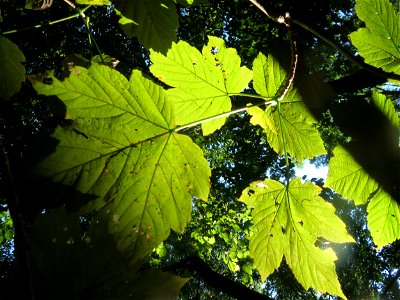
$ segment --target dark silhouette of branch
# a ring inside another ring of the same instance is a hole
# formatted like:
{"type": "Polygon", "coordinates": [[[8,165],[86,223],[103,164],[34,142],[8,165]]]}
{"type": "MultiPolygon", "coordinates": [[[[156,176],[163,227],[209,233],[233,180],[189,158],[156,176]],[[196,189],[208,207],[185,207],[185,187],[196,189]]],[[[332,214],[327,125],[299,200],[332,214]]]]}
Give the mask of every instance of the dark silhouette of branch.
{"type": "Polygon", "coordinates": [[[18,266],[19,276],[21,284],[20,285],[21,288],[14,292],[23,299],[33,299],[33,290],[30,266],[28,255],[28,248],[24,223],[19,195],[18,196],[16,185],[12,168],[7,149],[4,145],[1,145],[1,149],[4,165],[0,165],[0,170],[4,170],[4,179],[10,188],[7,193],[6,198],[7,204],[14,227],[14,235],[15,255],[18,266]]]}
{"type": "Polygon", "coordinates": [[[197,256],[188,256],[182,260],[170,266],[163,271],[183,270],[183,269],[195,274],[194,276],[199,277],[210,286],[219,291],[223,292],[228,295],[236,299],[241,300],[246,300],[250,299],[255,300],[272,300],[266,295],[264,295],[252,290],[247,287],[224,276],[211,269],[208,264],[203,261],[197,256]]]}
{"type": "MultiPolygon", "coordinates": [[[[380,68],[375,67],[364,62],[362,58],[358,56],[355,56],[346,49],[332,39],[327,37],[310,26],[299,20],[293,18],[291,21],[292,23],[297,25],[306,30],[325,42],[332,47],[338,51],[347,59],[352,63],[362,69],[373,73],[383,78],[388,79],[400,80],[400,75],[391,72],[387,72],[380,68]]],[[[279,17],[278,18],[269,13],[264,7],[255,0],[248,0],[252,3],[258,8],[270,19],[278,23],[282,23],[279,17]]]]}
{"type": "Polygon", "coordinates": [[[333,89],[337,94],[355,92],[365,88],[371,88],[384,83],[388,80],[381,76],[364,69],[361,69],[351,74],[343,77],[336,80],[329,81],[328,83],[333,89]]]}

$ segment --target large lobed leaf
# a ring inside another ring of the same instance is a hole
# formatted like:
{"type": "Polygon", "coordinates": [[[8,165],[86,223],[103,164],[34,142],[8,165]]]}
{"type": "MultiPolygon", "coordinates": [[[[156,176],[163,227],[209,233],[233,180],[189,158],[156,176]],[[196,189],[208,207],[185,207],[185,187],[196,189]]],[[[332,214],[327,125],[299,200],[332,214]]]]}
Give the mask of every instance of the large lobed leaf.
{"type": "Polygon", "coordinates": [[[315,245],[319,238],[338,243],[354,242],[353,238],[347,233],[344,223],[336,216],[334,207],[317,195],[322,191],[319,187],[309,182],[302,184],[298,178],[291,181],[287,187],[279,182],[269,179],[262,182],[255,182],[243,191],[240,201],[254,207],[253,216],[254,227],[253,234],[250,238],[250,253],[263,279],[270,275],[280,264],[284,256],[297,279],[305,289],[312,287],[323,293],[327,292],[345,298],[340,286],[335,269],[336,256],[331,248],[323,250],[315,245]]]}
{"type": "Polygon", "coordinates": [[[400,208],[396,201],[390,197],[390,195],[381,189],[376,181],[367,174],[345,149],[341,147],[337,147],[333,152],[334,156],[329,163],[329,171],[326,183],[325,185],[333,189],[344,197],[353,201],[358,205],[366,203],[370,199],[367,209],[368,215],[367,220],[370,231],[376,245],[380,248],[400,238],[400,208]]]}
{"type": "Polygon", "coordinates": [[[141,43],[148,49],[152,49],[164,53],[171,47],[171,43],[177,40],[176,31],[178,27],[178,16],[176,10],[175,3],[171,0],[118,0],[116,3],[116,9],[121,17],[119,23],[126,34],[131,37],[136,36],[141,43]]]}
{"type": "Polygon", "coordinates": [[[207,199],[209,191],[209,182],[210,170],[201,150],[186,136],[174,133],[174,116],[170,102],[166,96],[163,89],[144,77],[139,71],[134,71],[129,81],[122,75],[111,68],[93,63],[89,69],[75,67],[69,78],[62,82],[53,77],[53,84],[47,85],[37,82],[33,86],[41,94],[58,96],[67,106],[67,115],[74,120],[73,128],[58,128],[53,136],[60,141],[55,152],[40,163],[36,170],[37,174],[47,177],[58,183],[74,187],[77,191],[96,199],[87,204],[86,210],[98,209],[104,206],[110,218],[109,231],[115,235],[120,250],[127,251],[134,261],[141,259],[169,235],[170,229],[181,232],[191,217],[191,196],[207,199]]]}
{"type": "Polygon", "coordinates": [[[19,91],[21,84],[25,79],[25,69],[21,62],[25,62],[25,58],[22,52],[18,47],[18,46],[4,36],[0,36],[0,98],[3,98],[5,100],[9,100],[12,95],[19,91]]]}
{"type": "MultiPolygon", "coordinates": [[[[400,238],[400,208],[397,202],[387,193],[378,184],[354,159],[343,147],[338,147],[333,151],[334,157],[330,159],[329,167],[329,171],[325,186],[333,189],[344,197],[353,201],[358,205],[365,204],[370,200],[367,208],[368,216],[367,220],[370,231],[376,245],[380,248],[400,238]]],[[[392,102],[383,95],[374,91],[372,95],[372,100],[375,104],[390,121],[393,126],[400,129],[400,120],[392,102]]]]}
{"type": "MultiPolygon", "coordinates": [[[[252,116],[251,120],[252,124],[261,126],[266,132],[269,144],[277,153],[282,154],[286,152],[299,161],[326,153],[322,140],[315,126],[316,121],[306,108],[302,100],[302,96],[297,89],[291,88],[286,98],[275,106],[269,106],[264,110],[255,106],[247,110],[252,116]]],[[[255,60],[253,64],[254,80],[254,89],[261,95],[267,97],[274,97],[278,90],[286,75],[286,71],[272,55],[266,56],[260,53],[255,60]]]]}
{"type": "Polygon", "coordinates": [[[400,43],[399,27],[400,17],[395,11],[389,0],[357,0],[356,12],[358,17],[365,22],[366,28],[361,28],[350,34],[351,41],[358,51],[364,57],[365,62],[389,72],[400,74],[400,51],[399,47],[400,43]]]}
{"type": "MultiPolygon", "coordinates": [[[[238,93],[245,89],[252,77],[252,72],[245,67],[240,67],[241,61],[235,49],[230,48],[226,48],[223,40],[215,37],[209,37],[209,43],[204,47],[201,54],[197,49],[182,41],[173,44],[172,48],[168,51],[167,56],[154,52],[150,53],[153,64],[150,71],[160,80],[173,87],[167,91],[176,111],[176,121],[178,125],[184,125],[221,114],[231,110],[231,101],[229,97],[229,93],[238,93]]],[[[225,122],[225,118],[219,118],[212,121],[208,121],[202,124],[203,134],[210,134],[221,127],[225,122]]]]}

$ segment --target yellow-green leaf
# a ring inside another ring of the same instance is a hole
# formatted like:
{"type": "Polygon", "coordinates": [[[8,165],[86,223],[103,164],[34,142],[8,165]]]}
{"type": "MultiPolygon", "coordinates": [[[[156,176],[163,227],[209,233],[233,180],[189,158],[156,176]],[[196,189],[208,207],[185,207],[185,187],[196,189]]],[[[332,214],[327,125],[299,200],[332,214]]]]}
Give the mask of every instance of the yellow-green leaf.
{"type": "Polygon", "coordinates": [[[254,207],[253,216],[254,227],[253,234],[250,238],[250,254],[254,259],[255,264],[263,279],[270,275],[280,264],[284,257],[299,282],[307,289],[311,287],[323,293],[327,292],[345,298],[340,286],[335,269],[336,256],[331,247],[323,250],[314,245],[320,237],[332,242],[339,243],[354,242],[353,238],[346,232],[345,224],[336,216],[334,207],[318,196],[321,190],[319,187],[309,182],[304,183],[298,178],[291,181],[287,187],[276,181],[268,179],[262,182],[255,182],[243,191],[240,201],[254,207]]]}
{"type": "Polygon", "coordinates": [[[38,93],[57,96],[67,105],[67,115],[74,121],[72,127],[57,129],[54,136],[59,142],[56,151],[39,164],[35,170],[37,174],[47,177],[57,183],[74,187],[82,196],[82,200],[91,200],[86,206],[86,210],[100,209],[104,206],[109,218],[109,231],[114,234],[120,250],[127,252],[136,262],[153,250],[159,243],[167,238],[171,229],[180,233],[190,219],[192,195],[206,200],[209,192],[209,182],[210,170],[201,150],[188,137],[174,132],[175,122],[171,104],[162,88],[143,76],[139,71],[134,71],[129,81],[122,75],[112,68],[92,63],[91,68],[75,67],[69,78],[62,82],[53,77],[53,84],[49,85],[36,82],[34,86],[38,93]]]}
{"type": "Polygon", "coordinates": [[[366,28],[361,28],[350,34],[350,38],[353,45],[357,47],[358,52],[364,57],[365,62],[389,72],[394,72],[400,75],[400,52],[399,47],[400,41],[399,28],[400,17],[393,7],[389,0],[357,0],[356,12],[358,17],[365,22],[366,28]]]}
{"type": "Polygon", "coordinates": [[[325,186],[330,187],[347,199],[351,199],[358,205],[366,203],[370,194],[378,189],[378,184],[371,178],[368,175],[364,170],[343,147],[339,146],[334,149],[333,154],[334,154],[329,163],[329,170],[325,186]]]}
{"type": "MultiPolygon", "coordinates": [[[[248,108],[248,113],[252,116],[251,123],[255,125],[259,125],[265,130],[269,144],[277,153],[282,154],[287,153],[299,161],[326,153],[323,143],[318,131],[315,126],[316,121],[307,109],[302,101],[302,96],[298,90],[292,87],[285,98],[275,106],[270,105],[264,110],[257,107],[248,108]]],[[[286,71],[272,55],[266,56],[260,53],[255,60],[253,64],[254,80],[254,89],[261,95],[267,97],[274,97],[286,75],[286,71]]]]}
{"type": "Polygon", "coordinates": [[[329,164],[329,171],[326,183],[326,186],[330,187],[347,199],[353,200],[358,205],[365,204],[370,197],[372,197],[367,207],[368,215],[367,219],[371,234],[376,245],[380,248],[400,238],[400,209],[398,204],[390,195],[380,188],[377,182],[367,174],[345,149],[338,147],[333,151],[334,155],[329,164]]]}
{"type": "Polygon", "coordinates": [[[368,226],[375,243],[378,247],[378,249],[391,243],[400,238],[400,208],[398,203],[391,198],[389,194],[384,191],[385,190],[380,189],[373,197],[368,205],[367,209],[368,215],[367,219],[368,221],[368,226]]]}
{"type": "MultiPolygon", "coordinates": [[[[245,67],[240,66],[241,62],[239,57],[234,49],[230,48],[226,48],[223,40],[215,37],[209,37],[209,42],[203,49],[202,53],[185,42],[181,41],[173,45],[165,56],[155,52],[150,53],[153,64],[150,69],[153,74],[160,80],[173,87],[167,91],[176,111],[176,121],[178,125],[185,125],[200,120],[215,116],[231,110],[231,102],[229,96],[230,93],[238,93],[245,89],[252,77],[252,72],[245,67]]],[[[209,134],[220,128],[225,122],[225,118],[218,118],[217,120],[209,121],[202,124],[203,134],[209,134]]]]}

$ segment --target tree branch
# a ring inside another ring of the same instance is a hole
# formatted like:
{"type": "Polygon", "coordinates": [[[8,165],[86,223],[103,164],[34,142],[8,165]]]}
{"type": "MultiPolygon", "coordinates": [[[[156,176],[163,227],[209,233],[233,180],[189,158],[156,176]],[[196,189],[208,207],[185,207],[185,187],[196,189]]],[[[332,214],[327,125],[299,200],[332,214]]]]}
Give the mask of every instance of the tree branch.
{"type": "Polygon", "coordinates": [[[174,264],[163,271],[171,271],[179,269],[184,269],[194,273],[210,286],[236,299],[241,300],[246,300],[250,299],[255,300],[273,300],[266,295],[261,294],[239,283],[227,278],[211,269],[206,263],[196,256],[189,256],[179,262],[174,264]]]}
{"type": "Polygon", "coordinates": [[[7,149],[4,145],[1,145],[1,150],[4,160],[4,165],[0,167],[6,171],[4,173],[8,175],[4,179],[10,187],[9,191],[9,195],[6,196],[7,205],[12,219],[15,232],[14,239],[15,251],[15,255],[19,270],[19,275],[21,282],[21,288],[15,293],[23,299],[34,299],[33,289],[30,265],[28,255],[28,248],[23,218],[21,210],[21,205],[15,182],[7,149]]]}
{"type": "MultiPolygon", "coordinates": [[[[375,67],[364,62],[362,58],[354,55],[349,52],[349,51],[333,40],[325,36],[324,35],[308,25],[296,19],[291,19],[291,22],[301,27],[314,35],[319,38],[338,51],[347,59],[352,63],[362,69],[366,70],[375,74],[383,78],[388,79],[400,80],[400,75],[391,72],[387,72],[380,68],[375,67]]],[[[278,18],[273,16],[260,4],[255,0],[248,0],[252,3],[258,8],[269,18],[277,23],[281,23],[278,18]]]]}

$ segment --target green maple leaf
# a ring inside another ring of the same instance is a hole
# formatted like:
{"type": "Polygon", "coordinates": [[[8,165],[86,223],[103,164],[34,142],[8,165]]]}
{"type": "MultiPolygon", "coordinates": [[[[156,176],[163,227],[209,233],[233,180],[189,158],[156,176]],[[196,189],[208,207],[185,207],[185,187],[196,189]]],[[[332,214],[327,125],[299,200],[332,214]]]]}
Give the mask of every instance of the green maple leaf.
{"type": "MultiPolygon", "coordinates": [[[[150,67],[151,72],[160,80],[173,87],[166,92],[173,103],[176,113],[176,121],[178,125],[184,125],[189,124],[198,120],[209,118],[231,110],[231,101],[229,97],[229,93],[238,93],[245,89],[252,77],[252,72],[245,67],[240,67],[241,61],[235,49],[230,48],[226,48],[223,40],[215,37],[209,37],[209,43],[203,47],[202,53],[185,42],[181,41],[173,45],[165,56],[155,52],[151,52],[151,59],[154,64],[150,67]]],[[[210,134],[221,127],[225,122],[225,118],[219,118],[215,120],[206,122],[202,124],[203,134],[210,134]]]]}
{"type": "MultiPolygon", "coordinates": [[[[387,193],[378,184],[353,158],[343,147],[338,147],[333,151],[334,157],[330,159],[328,176],[325,185],[333,189],[344,197],[353,201],[358,205],[366,204],[369,199],[367,210],[368,214],[367,219],[371,234],[376,245],[380,248],[400,238],[400,208],[397,202],[387,193]]],[[[400,128],[400,119],[391,100],[374,90],[372,94],[372,101],[382,112],[388,119],[391,124],[396,128],[400,128]]],[[[372,163],[381,163],[378,161],[372,163]]]]}
{"type": "Polygon", "coordinates": [[[62,82],[53,77],[53,84],[47,85],[37,82],[33,86],[41,94],[58,96],[67,106],[67,117],[73,120],[72,128],[57,128],[54,137],[60,141],[55,152],[44,160],[35,170],[37,174],[51,178],[55,182],[74,187],[77,191],[96,199],[87,204],[86,210],[98,209],[104,206],[110,218],[109,231],[115,235],[120,249],[127,252],[135,262],[150,252],[169,235],[170,229],[181,232],[189,220],[191,213],[191,197],[196,196],[203,199],[208,198],[210,170],[201,150],[188,137],[174,132],[175,122],[171,104],[162,88],[143,76],[139,71],[133,71],[129,82],[123,75],[108,67],[92,63],[91,68],[75,67],[69,78],[62,82]]]}
{"type": "MultiPolygon", "coordinates": [[[[366,203],[370,194],[377,191],[379,187],[378,183],[365,172],[364,170],[343,147],[338,147],[333,151],[334,157],[330,160],[329,167],[329,173],[325,185],[332,188],[346,198],[354,201],[358,205],[366,203]]],[[[372,94],[372,101],[395,128],[400,128],[400,120],[392,101],[381,94],[380,95],[375,89],[372,94]]],[[[372,164],[379,164],[381,161],[373,161],[372,164]]]]}
{"type": "Polygon", "coordinates": [[[379,67],[389,72],[400,74],[400,51],[399,47],[400,43],[399,26],[400,17],[395,11],[392,4],[387,0],[357,0],[356,12],[358,17],[365,22],[366,28],[361,28],[350,34],[350,38],[353,44],[364,58],[366,63],[379,67]]]}
{"type": "Polygon", "coordinates": [[[330,187],[343,196],[344,198],[353,200],[358,205],[366,203],[371,193],[377,191],[378,185],[373,178],[369,177],[367,173],[364,170],[352,157],[344,148],[339,146],[334,149],[333,154],[334,154],[329,163],[329,170],[325,186],[330,187]]]}
{"type": "Polygon", "coordinates": [[[17,45],[12,42],[4,36],[0,36],[0,97],[8,101],[12,95],[19,91],[21,84],[25,79],[25,69],[21,62],[25,62],[25,58],[24,55],[17,45]]]}
{"type": "Polygon", "coordinates": [[[263,280],[279,267],[284,256],[295,276],[305,289],[312,287],[323,293],[327,292],[346,298],[341,290],[335,269],[336,256],[331,247],[323,250],[315,245],[319,237],[337,243],[355,242],[347,232],[344,223],[336,216],[334,207],[317,195],[322,191],[319,187],[309,182],[302,184],[298,177],[289,183],[288,188],[276,181],[268,179],[262,182],[255,182],[243,191],[240,201],[254,207],[253,216],[254,227],[253,234],[250,238],[250,254],[254,259],[255,264],[261,275],[263,280]]]}
{"type": "Polygon", "coordinates": [[[372,100],[373,102],[380,111],[384,114],[391,124],[392,125],[396,128],[400,129],[400,119],[395,107],[394,106],[392,100],[388,99],[385,95],[378,93],[377,90],[373,90],[372,95],[372,100]]]}
{"type": "Polygon", "coordinates": [[[365,204],[370,199],[367,209],[368,213],[367,221],[372,236],[376,245],[380,248],[400,238],[400,208],[396,201],[388,194],[380,188],[378,183],[365,172],[362,168],[343,147],[337,147],[333,152],[334,156],[329,163],[329,171],[325,186],[333,189],[344,197],[352,200],[358,205],[365,204]]]}
{"type": "MultiPolygon", "coordinates": [[[[271,146],[277,153],[282,154],[286,152],[299,161],[326,153],[322,140],[315,126],[316,121],[306,108],[302,101],[302,97],[297,89],[291,88],[286,97],[283,101],[279,102],[277,106],[269,106],[264,110],[257,107],[253,107],[248,109],[249,114],[252,115],[251,123],[255,125],[260,125],[266,132],[268,141],[271,146]]],[[[285,69],[280,66],[278,62],[272,55],[266,56],[260,53],[253,63],[254,81],[254,89],[261,95],[267,97],[274,97],[278,90],[286,75],[285,69]]]]}
{"type": "Polygon", "coordinates": [[[390,195],[381,189],[372,197],[369,203],[367,209],[368,215],[367,219],[369,228],[375,244],[377,245],[379,249],[391,243],[400,238],[400,208],[399,204],[390,197],[390,195]]]}
{"type": "Polygon", "coordinates": [[[125,34],[131,37],[136,36],[141,43],[148,49],[152,49],[164,53],[171,47],[171,43],[177,39],[176,34],[176,30],[178,27],[178,17],[175,5],[171,0],[154,0],[150,1],[146,0],[118,0],[116,4],[116,9],[121,18],[119,22],[125,34]]]}

